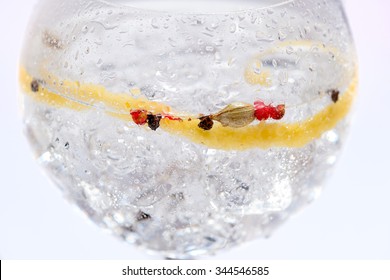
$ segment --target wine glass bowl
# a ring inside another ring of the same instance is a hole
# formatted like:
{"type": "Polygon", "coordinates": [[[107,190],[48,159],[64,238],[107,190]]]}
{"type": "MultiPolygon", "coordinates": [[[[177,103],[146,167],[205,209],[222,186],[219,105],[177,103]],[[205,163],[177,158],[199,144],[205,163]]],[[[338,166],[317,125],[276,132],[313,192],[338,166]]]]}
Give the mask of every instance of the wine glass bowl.
{"type": "Polygon", "coordinates": [[[357,66],[353,42],[340,1],[290,0],[248,1],[135,1],[127,0],[71,1],[41,0],[31,21],[21,59],[20,80],[26,134],[38,161],[70,201],[78,205],[93,221],[129,242],[171,258],[188,258],[204,254],[211,254],[261,236],[268,236],[289,217],[318,196],[344,142],[350,109],[355,95],[357,79],[357,66]]]}

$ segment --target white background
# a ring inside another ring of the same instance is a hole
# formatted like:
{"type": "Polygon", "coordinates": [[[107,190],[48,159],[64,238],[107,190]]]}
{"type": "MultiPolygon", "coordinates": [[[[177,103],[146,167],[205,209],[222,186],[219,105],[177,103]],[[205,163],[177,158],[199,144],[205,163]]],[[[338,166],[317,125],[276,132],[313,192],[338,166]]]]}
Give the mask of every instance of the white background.
{"type": "MultiPolygon", "coordinates": [[[[360,63],[360,94],[349,139],[337,167],[324,192],[318,200],[285,224],[269,240],[259,240],[218,255],[218,259],[390,259],[390,123],[390,14],[390,2],[382,0],[360,1],[348,0],[346,7],[358,50],[360,63]]],[[[49,182],[32,158],[31,152],[23,135],[17,104],[17,68],[19,51],[28,17],[33,8],[34,0],[2,1],[0,20],[0,93],[3,97],[0,101],[0,152],[0,258],[4,259],[143,259],[151,257],[116,239],[90,222],[82,213],[63,199],[59,190],[49,182]]]]}

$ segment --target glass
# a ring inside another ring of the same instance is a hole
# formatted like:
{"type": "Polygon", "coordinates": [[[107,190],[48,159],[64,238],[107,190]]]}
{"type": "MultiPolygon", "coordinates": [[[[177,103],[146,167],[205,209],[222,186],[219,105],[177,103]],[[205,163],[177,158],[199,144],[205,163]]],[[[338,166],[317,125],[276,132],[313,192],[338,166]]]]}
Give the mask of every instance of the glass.
{"type": "Polygon", "coordinates": [[[353,43],[341,2],[336,0],[258,1],[186,1],[128,0],[72,1],[42,0],[38,5],[27,33],[20,68],[20,82],[23,99],[25,131],[39,162],[69,200],[76,204],[95,222],[127,241],[170,258],[189,258],[204,254],[211,254],[255,238],[268,236],[293,214],[318,196],[345,140],[349,112],[354,99],[357,80],[357,65],[353,43]]]}

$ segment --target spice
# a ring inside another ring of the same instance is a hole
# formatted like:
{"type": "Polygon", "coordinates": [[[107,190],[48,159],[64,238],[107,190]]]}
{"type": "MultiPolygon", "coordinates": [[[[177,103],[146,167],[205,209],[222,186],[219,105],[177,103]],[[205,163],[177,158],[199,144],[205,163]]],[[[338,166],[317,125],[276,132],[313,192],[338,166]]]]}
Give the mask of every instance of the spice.
{"type": "Polygon", "coordinates": [[[179,117],[176,117],[172,115],[167,114],[163,114],[165,115],[162,115],[162,118],[171,120],[172,121],[181,121],[183,120],[179,117]]]}
{"type": "MultiPolygon", "coordinates": [[[[230,104],[216,114],[198,117],[199,121],[198,127],[207,131],[212,129],[214,125],[214,121],[217,121],[225,127],[240,128],[244,127],[252,123],[256,119],[263,121],[270,119],[279,120],[283,118],[285,114],[285,105],[281,104],[276,106],[267,105],[262,101],[258,100],[253,105],[245,103],[237,102],[230,104]]],[[[145,110],[138,109],[136,110],[131,110],[130,113],[134,122],[138,125],[143,125],[148,124],[149,128],[155,131],[160,127],[160,121],[163,119],[167,119],[171,121],[183,121],[182,118],[169,114],[154,114],[145,110]]],[[[190,117],[187,121],[191,121],[190,117]]]]}
{"type": "Polygon", "coordinates": [[[148,214],[142,211],[139,211],[136,216],[137,221],[142,221],[146,220],[151,219],[151,216],[148,214]]]}
{"type": "Polygon", "coordinates": [[[207,131],[207,130],[211,130],[214,124],[213,120],[212,120],[211,116],[204,116],[200,118],[198,119],[200,119],[200,123],[197,125],[201,128],[207,131]]]}
{"type": "Polygon", "coordinates": [[[340,91],[335,89],[331,89],[333,90],[329,90],[328,93],[330,93],[332,101],[335,103],[337,103],[339,99],[340,91]]]}
{"type": "Polygon", "coordinates": [[[218,121],[224,126],[236,128],[240,128],[248,125],[253,122],[255,118],[254,113],[255,111],[254,106],[244,103],[236,102],[227,106],[215,115],[212,115],[212,119],[218,121]]]}
{"type": "Polygon", "coordinates": [[[147,121],[149,128],[150,128],[154,131],[155,131],[159,128],[161,119],[162,117],[163,116],[159,115],[148,114],[147,117],[147,121]]]}
{"type": "Polygon", "coordinates": [[[155,115],[145,110],[139,109],[135,110],[131,110],[130,113],[131,117],[132,115],[132,120],[138,125],[145,125],[147,122],[149,127],[153,130],[157,130],[159,128],[161,119],[167,119],[173,121],[182,121],[182,119],[181,118],[166,114],[162,115],[158,114],[159,115],[155,115]]]}
{"type": "Polygon", "coordinates": [[[271,118],[275,120],[279,120],[283,118],[285,114],[285,105],[283,104],[277,105],[276,107],[271,105],[267,105],[262,101],[256,101],[255,104],[255,116],[259,121],[263,121],[267,120],[271,118]]]}
{"type": "Polygon", "coordinates": [[[38,80],[33,80],[31,83],[31,90],[34,92],[38,92],[39,90],[40,85],[39,84],[38,80]]]}
{"type": "Polygon", "coordinates": [[[283,118],[285,114],[285,105],[277,105],[275,108],[274,106],[272,111],[271,109],[271,112],[270,117],[275,120],[279,120],[283,118]]]}
{"type": "Polygon", "coordinates": [[[147,111],[143,110],[134,110],[130,112],[130,113],[134,122],[138,125],[145,125],[147,122],[148,115],[147,111]]]}
{"type": "Polygon", "coordinates": [[[254,103],[255,107],[255,116],[259,121],[263,121],[269,119],[271,114],[272,109],[270,106],[264,105],[266,104],[262,101],[257,101],[254,103]]]}

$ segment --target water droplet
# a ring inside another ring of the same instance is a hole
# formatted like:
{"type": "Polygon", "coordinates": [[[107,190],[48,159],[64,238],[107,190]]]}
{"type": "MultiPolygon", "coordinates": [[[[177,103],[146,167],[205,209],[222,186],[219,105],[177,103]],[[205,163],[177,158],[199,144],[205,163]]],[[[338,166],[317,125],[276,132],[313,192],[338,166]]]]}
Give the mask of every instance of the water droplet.
{"type": "Polygon", "coordinates": [[[53,115],[52,112],[46,112],[45,114],[45,118],[48,120],[52,120],[53,119],[53,115]]]}
{"type": "Polygon", "coordinates": [[[283,41],[284,40],[287,38],[287,34],[285,33],[281,30],[279,30],[278,35],[279,40],[283,41]]]}
{"type": "Polygon", "coordinates": [[[86,24],[82,29],[82,33],[87,34],[89,30],[88,26],[86,24]]]}
{"type": "Polygon", "coordinates": [[[101,65],[102,67],[103,62],[104,61],[100,58],[96,63],[96,66],[100,67],[101,65]]]}
{"type": "Polygon", "coordinates": [[[283,86],[287,84],[289,80],[289,77],[288,72],[284,71],[283,71],[279,74],[278,78],[280,85],[283,86]]]}
{"type": "Polygon", "coordinates": [[[172,38],[170,38],[172,37],[168,38],[169,43],[172,47],[176,47],[177,46],[177,42],[172,38]]]}
{"type": "Polygon", "coordinates": [[[207,52],[212,52],[216,49],[212,46],[206,46],[205,48],[207,52]]]}
{"type": "Polygon", "coordinates": [[[154,17],[151,21],[151,26],[156,29],[160,29],[159,28],[158,20],[155,18],[154,17]]]}
{"type": "Polygon", "coordinates": [[[252,14],[251,21],[252,24],[255,24],[258,18],[255,14],[252,14]]]}
{"type": "Polygon", "coordinates": [[[289,45],[286,49],[286,53],[289,54],[289,55],[294,53],[294,49],[290,46],[289,45]]]}
{"type": "Polygon", "coordinates": [[[255,74],[259,74],[263,71],[262,70],[263,65],[261,61],[257,61],[257,62],[253,64],[253,71],[255,74]]]}
{"type": "Polygon", "coordinates": [[[235,33],[237,29],[237,25],[234,23],[230,25],[230,31],[231,33],[235,33]]]}
{"type": "Polygon", "coordinates": [[[238,15],[239,20],[242,21],[245,19],[245,14],[241,13],[238,15]]]}
{"type": "Polygon", "coordinates": [[[215,57],[214,55],[215,61],[215,63],[220,64],[222,62],[222,58],[220,53],[218,52],[219,51],[215,52],[215,57]]]}

